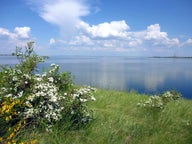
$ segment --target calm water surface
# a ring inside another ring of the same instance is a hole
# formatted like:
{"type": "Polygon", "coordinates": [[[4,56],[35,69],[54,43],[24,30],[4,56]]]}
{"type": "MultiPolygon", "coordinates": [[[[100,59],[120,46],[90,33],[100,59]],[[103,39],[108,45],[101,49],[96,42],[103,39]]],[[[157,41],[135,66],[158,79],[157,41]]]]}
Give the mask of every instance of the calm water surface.
{"type": "MultiPolygon", "coordinates": [[[[76,84],[85,85],[90,85],[99,88],[120,90],[121,91],[129,91],[134,89],[140,93],[153,94],[157,94],[167,90],[177,89],[185,98],[192,99],[192,59],[185,59],[163,58],[149,58],[127,57],[113,57],[83,56],[55,56],[50,58],[44,63],[39,65],[39,69],[46,67],[53,63],[60,65],[61,71],[69,71],[75,76],[75,80],[76,84]]],[[[13,57],[0,57],[0,65],[5,64],[15,64],[17,60],[13,57]]]]}

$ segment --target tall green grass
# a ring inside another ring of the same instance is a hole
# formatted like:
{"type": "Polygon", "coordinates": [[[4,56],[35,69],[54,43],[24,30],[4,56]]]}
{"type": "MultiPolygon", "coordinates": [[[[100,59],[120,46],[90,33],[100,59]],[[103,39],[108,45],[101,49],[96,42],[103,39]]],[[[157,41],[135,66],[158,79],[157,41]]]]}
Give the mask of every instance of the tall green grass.
{"type": "Polygon", "coordinates": [[[98,90],[95,95],[96,99],[97,99],[95,103],[90,103],[89,106],[94,112],[94,120],[90,124],[85,127],[78,130],[71,130],[67,132],[63,130],[65,127],[61,125],[56,126],[52,131],[53,132],[45,133],[33,132],[32,136],[38,139],[40,144],[46,144],[44,143],[55,144],[66,144],[64,143],[74,144],[138,144],[188,144],[192,143],[192,101],[183,99],[177,101],[173,101],[169,102],[163,110],[159,111],[154,111],[152,112],[145,109],[137,106],[137,102],[138,103],[144,100],[148,99],[148,96],[139,94],[133,91],[129,93],[107,90],[98,90]]]}

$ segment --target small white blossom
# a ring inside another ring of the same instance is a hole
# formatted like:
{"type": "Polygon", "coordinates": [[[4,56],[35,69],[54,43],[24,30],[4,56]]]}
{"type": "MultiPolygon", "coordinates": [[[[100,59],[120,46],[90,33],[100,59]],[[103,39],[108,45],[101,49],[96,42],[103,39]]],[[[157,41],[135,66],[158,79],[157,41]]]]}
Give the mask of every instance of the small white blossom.
{"type": "Polygon", "coordinates": [[[17,81],[18,80],[17,76],[14,76],[13,79],[13,81],[17,81]]]}
{"type": "Polygon", "coordinates": [[[18,93],[17,97],[20,98],[23,96],[23,91],[22,91],[18,93]]]}
{"type": "Polygon", "coordinates": [[[87,99],[84,99],[80,98],[80,101],[83,102],[87,102],[87,99]]]}
{"type": "Polygon", "coordinates": [[[55,63],[52,63],[51,66],[52,67],[56,65],[55,63]]]}
{"type": "Polygon", "coordinates": [[[48,78],[49,82],[53,82],[54,81],[53,77],[50,77],[48,78]]]}
{"type": "Polygon", "coordinates": [[[48,74],[44,73],[43,72],[42,77],[46,77],[47,75],[48,74]]]}
{"type": "Polygon", "coordinates": [[[56,96],[52,96],[50,100],[52,102],[56,102],[57,101],[57,97],[56,96]]]}
{"type": "Polygon", "coordinates": [[[93,96],[91,96],[91,100],[94,101],[96,101],[96,98],[93,96]]]}

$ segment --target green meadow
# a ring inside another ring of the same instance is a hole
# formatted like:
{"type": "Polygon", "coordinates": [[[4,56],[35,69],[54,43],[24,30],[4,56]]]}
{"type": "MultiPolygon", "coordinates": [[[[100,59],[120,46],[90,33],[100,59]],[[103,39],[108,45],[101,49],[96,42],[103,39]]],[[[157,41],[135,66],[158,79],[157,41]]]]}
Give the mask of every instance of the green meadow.
{"type": "MultiPolygon", "coordinates": [[[[52,132],[46,133],[33,132],[31,135],[38,140],[39,144],[47,144],[45,143],[54,144],[72,143],[75,144],[174,144],[188,144],[192,143],[192,101],[183,99],[181,99],[167,103],[163,110],[157,110],[152,111],[144,108],[138,107],[137,104],[148,99],[150,96],[139,94],[134,91],[128,93],[126,92],[121,92],[110,90],[99,90],[95,93],[96,101],[91,103],[90,101],[89,106],[94,112],[94,120],[90,122],[87,126],[76,130],[63,131],[64,127],[61,125],[55,127],[52,132]]],[[[26,135],[27,138],[30,135],[26,135]]]]}

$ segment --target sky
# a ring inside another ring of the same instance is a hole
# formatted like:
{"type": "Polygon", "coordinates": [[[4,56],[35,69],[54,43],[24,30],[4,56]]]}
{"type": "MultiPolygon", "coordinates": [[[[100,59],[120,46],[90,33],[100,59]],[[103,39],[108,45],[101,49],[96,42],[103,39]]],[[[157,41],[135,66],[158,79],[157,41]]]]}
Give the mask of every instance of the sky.
{"type": "Polygon", "coordinates": [[[192,0],[0,0],[0,54],[9,54],[15,51],[15,46],[25,47],[27,42],[31,41],[35,41],[35,51],[39,54],[48,55],[96,55],[141,56],[192,56],[192,0]]]}

